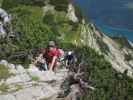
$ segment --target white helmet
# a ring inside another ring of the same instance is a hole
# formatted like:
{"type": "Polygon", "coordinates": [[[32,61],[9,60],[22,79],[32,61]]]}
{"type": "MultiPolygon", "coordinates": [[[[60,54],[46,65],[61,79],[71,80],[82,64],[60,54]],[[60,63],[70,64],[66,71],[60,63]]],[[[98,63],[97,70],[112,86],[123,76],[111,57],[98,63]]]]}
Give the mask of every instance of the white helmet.
{"type": "Polygon", "coordinates": [[[72,55],[72,51],[68,51],[68,55],[72,55]]]}

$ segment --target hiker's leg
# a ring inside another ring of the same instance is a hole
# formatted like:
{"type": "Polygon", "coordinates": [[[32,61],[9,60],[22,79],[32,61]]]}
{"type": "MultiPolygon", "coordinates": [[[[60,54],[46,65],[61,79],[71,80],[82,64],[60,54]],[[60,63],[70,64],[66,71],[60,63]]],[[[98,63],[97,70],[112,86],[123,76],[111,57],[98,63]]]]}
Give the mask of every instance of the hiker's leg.
{"type": "Polygon", "coordinates": [[[45,70],[48,70],[48,67],[46,63],[44,63],[44,66],[45,70]]]}
{"type": "Polygon", "coordinates": [[[46,63],[43,63],[41,67],[42,67],[43,70],[48,70],[47,65],[46,63]]]}
{"type": "Polygon", "coordinates": [[[68,58],[65,62],[65,65],[68,66],[68,58]]]}

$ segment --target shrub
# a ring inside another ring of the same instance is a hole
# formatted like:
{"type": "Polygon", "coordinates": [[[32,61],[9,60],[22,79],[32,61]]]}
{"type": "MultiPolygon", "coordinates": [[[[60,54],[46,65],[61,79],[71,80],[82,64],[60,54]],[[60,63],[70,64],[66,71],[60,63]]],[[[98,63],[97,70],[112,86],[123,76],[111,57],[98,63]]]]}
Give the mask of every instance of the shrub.
{"type": "Polygon", "coordinates": [[[9,69],[5,66],[0,64],[0,82],[3,78],[4,80],[8,78],[12,75],[9,71],[9,69]]]}
{"type": "Polygon", "coordinates": [[[54,5],[56,10],[59,11],[67,11],[68,5],[70,1],[71,0],[50,0],[50,4],[54,5]]]}
{"type": "Polygon", "coordinates": [[[81,47],[76,50],[78,54],[77,53],[79,60],[80,58],[80,62],[82,61],[84,63],[82,69],[85,73],[84,78],[86,81],[91,81],[93,87],[94,86],[96,89],[96,91],[87,90],[89,91],[83,96],[82,100],[116,100],[124,100],[126,97],[126,100],[131,100],[133,97],[132,93],[133,91],[133,84],[132,86],[133,80],[126,76],[128,75],[124,74],[121,74],[115,71],[112,67],[110,63],[105,60],[104,56],[100,55],[92,49],[85,47],[81,47]]]}
{"type": "Polygon", "coordinates": [[[130,44],[128,40],[127,41],[126,37],[122,36],[124,35],[118,34],[116,36],[112,37],[119,45],[120,50],[121,49],[125,47],[129,48],[133,50],[133,48],[130,44]]]}
{"type": "Polygon", "coordinates": [[[125,54],[124,56],[126,61],[130,61],[133,60],[133,58],[131,54],[125,54]]]}
{"type": "Polygon", "coordinates": [[[9,86],[3,83],[3,84],[0,85],[0,91],[3,92],[3,93],[8,92],[9,86]]]}

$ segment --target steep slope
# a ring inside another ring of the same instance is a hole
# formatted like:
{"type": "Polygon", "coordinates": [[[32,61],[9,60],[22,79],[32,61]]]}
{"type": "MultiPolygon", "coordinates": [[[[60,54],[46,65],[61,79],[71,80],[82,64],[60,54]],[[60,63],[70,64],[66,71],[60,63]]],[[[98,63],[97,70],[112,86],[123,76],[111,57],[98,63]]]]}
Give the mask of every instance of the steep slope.
{"type": "Polygon", "coordinates": [[[91,24],[86,24],[84,20],[83,23],[81,31],[81,38],[80,40],[82,44],[92,48],[99,52],[99,53],[104,55],[107,60],[112,64],[113,68],[117,70],[119,72],[124,73],[126,71],[128,76],[132,77],[133,67],[133,48],[131,44],[124,38],[120,37],[122,38],[117,37],[115,38],[117,39],[106,36],[104,33],[99,32],[99,31],[94,25],[90,23],[91,24]],[[122,42],[121,44],[121,41],[125,41],[124,43],[122,42]]]}
{"type": "MultiPolygon", "coordinates": [[[[48,39],[51,39],[56,41],[59,47],[63,48],[65,50],[75,50],[78,60],[74,70],[77,71],[78,67],[76,66],[81,65],[81,69],[84,73],[83,78],[87,83],[92,84],[96,89],[94,92],[89,89],[82,89],[84,94],[81,100],[107,100],[111,99],[116,100],[132,100],[133,96],[132,94],[133,90],[133,80],[126,76],[126,69],[128,69],[128,75],[131,76],[132,70],[131,68],[132,64],[132,49],[127,46],[122,46],[115,38],[114,40],[100,32],[96,28],[93,24],[84,20],[82,22],[82,18],[77,7],[74,8],[71,3],[68,3],[69,0],[46,0],[48,2],[44,2],[45,0],[4,0],[2,6],[12,15],[12,19],[11,26],[14,28],[15,38],[12,38],[0,40],[0,59],[6,59],[11,62],[15,63],[24,64],[24,67],[27,67],[26,63],[30,64],[28,58],[32,49],[38,48],[42,48],[46,47],[48,39]],[[118,72],[125,72],[124,75],[118,72]],[[126,57],[127,61],[125,61],[125,53],[126,57]],[[112,69],[111,63],[114,67],[112,69]]],[[[36,78],[32,78],[36,80],[36,78]]],[[[10,94],[9,92],[6,94],[10,94]]],[[[78,82],[73,82],[76,83],[78,82]]]]}
{"type": "MultiPolygon", "coordinates": [[[[0,67],[4,69],[5,68],[7,68],[7,73],[4,74],[8,74],[8,73],[12,74],[7,76],[9,77],[5,78],[1,77],[0,80],[0,100],[36,100],[58,100],[58,98],[57,98],[59,93],[62,92],[62,89],[60,88],[62,84],[68,75],[67,72],[69,71],[66,69],[61,69],[59,70],[55,73],[51,73],[47,71],[42,71],[38,70],[38,68],[33,65],[29,65],[31,66],[27,69],[24,69],[23,66],[19,65],[15,65],[7,62],[8,61],[3,60],[1,61],[0,62],[0,67]]],[[[1,69],[0,72],[2,72],[1,69]]]]}

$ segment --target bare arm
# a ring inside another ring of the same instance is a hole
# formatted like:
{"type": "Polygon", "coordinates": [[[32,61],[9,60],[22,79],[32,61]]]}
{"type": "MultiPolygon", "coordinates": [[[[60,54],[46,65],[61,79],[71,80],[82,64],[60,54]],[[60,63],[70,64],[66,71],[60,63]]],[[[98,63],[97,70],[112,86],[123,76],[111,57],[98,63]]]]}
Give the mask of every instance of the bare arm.
{"type": "Polygon", "coordinates": [[[53,71],[54,65],[56,61],[57,57],[58,56],[54,56],[52,62],[49,66],[50,69],[48,70],[53,71]]]}

